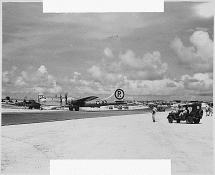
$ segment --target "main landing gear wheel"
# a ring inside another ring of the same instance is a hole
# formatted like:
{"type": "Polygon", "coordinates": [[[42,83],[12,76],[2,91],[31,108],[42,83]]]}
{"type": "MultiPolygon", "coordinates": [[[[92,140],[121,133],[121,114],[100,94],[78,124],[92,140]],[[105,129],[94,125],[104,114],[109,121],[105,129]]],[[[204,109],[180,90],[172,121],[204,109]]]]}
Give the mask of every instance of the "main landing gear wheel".
{"type": "Polygon", "coordinates": [[[75,107],[75,111],[79,111],[79,107],[75,107]]]}

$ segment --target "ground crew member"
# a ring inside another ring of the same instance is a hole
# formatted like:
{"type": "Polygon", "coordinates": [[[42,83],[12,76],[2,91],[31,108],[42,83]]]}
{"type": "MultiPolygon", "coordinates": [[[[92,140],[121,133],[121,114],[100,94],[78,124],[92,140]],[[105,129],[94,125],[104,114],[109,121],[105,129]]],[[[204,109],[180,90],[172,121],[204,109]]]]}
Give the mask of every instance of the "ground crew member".
{"type": "Polygon", "coordinates": [[[210,112],[209,110],[209,106],[207,104],[205,108],[206,114],[206,116],[209,116],[210,112]]]}
{"type": "Polygon", "coordinates": [[[209,112],[208,115],[209,117],[211,115],[212,117],[213,113],[213,108],[210,106],[209,105],[208,112],[209,112]]]}
{"type": "Polygon", "coordinates": [[[152,119],[154,123],[155,121],[155,115],[157,111],[157,108],[154,106],[152,110],[152,119]]]}

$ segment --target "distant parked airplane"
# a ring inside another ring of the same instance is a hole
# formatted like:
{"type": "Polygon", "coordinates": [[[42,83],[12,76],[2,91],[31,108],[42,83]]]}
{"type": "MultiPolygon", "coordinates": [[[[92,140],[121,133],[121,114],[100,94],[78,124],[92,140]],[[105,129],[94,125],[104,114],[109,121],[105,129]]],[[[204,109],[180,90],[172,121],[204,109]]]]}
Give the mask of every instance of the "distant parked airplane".
{"type": "Polygon", "coordinates": [[[38,95],[38,101],[41,105],[41,109],[48,109],[46,110],[55,109],[59,109],[66,105],[65,100],[66,99],[63,99],[61,95],[59,96],[61,97],[47,97],[41,93],[39,94],[38,95]],[[64,104],[63,102],[64,101],[64,104]]]}

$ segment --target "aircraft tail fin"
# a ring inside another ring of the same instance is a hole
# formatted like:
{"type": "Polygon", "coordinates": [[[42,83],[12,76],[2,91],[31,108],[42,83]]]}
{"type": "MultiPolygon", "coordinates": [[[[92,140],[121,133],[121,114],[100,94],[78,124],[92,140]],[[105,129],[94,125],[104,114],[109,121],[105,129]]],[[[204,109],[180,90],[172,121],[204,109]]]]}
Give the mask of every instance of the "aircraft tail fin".
{"type": "Polygon", "coordinates": [[[105,100],[109,99],[113,96],[115,92],[114,91],[111,95],[103,99],[105,100]]]}
{"type": "Polygon", "coordinates": [[[117,89],[109,96],[103,99],[105,100],[109,99],[114,96],[116,96],[114,97],[118,100],[123,100],[124,96],[124,91],[123,90],[118,88],[119,89],[117,89]]]}

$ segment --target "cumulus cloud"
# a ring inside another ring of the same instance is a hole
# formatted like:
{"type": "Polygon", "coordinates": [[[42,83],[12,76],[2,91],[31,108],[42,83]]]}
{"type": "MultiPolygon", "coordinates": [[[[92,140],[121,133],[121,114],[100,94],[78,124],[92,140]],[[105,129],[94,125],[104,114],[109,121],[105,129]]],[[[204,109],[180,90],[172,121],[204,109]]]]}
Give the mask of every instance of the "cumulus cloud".
{"type": "Polygon", "coordinates": [[[192,36],[190,38],[191,44],[192,42],[195,47],[196,47],[196,52],[198,56],[199,54],[204,61],[209,61],[210,58],[212,58],[213,52],[213,43],[211,39],[209,38],[209,34],[207,32],[203,31],[197,31],[195,32],[194,32],[192,36]]]}
{"type": "Polygon", "coordinates": [[[129,89],[135,90],[139,88],[148,88],[147,84],[136,83],[135,81],[138,80],[142,80],[140,81],[146,80],[150,81],[155,80],[161,80],[165,78],[166,70],[167,72],[168,64],[163,62],[162,63],[160,52],[156,51],[150,54],[150,53],[145,54],[142,58],[136,56],[134,52],[130,50],[128,50],[124,53],[125,54],[119,53],[119,57],[114,59],[115,60],[104,59],[96,65],[91,66],[88,70],[91,76],[93,82],[99,82],[102,86],[109,87],[109,89],[111,84],[115,84],[115,86],[121,86],[125,87],[129,89]]]}
{"type": "Polygon", "coordinates": [[[66,81],[74,82],[73,83],[78,81],[79,80],[83,79],[82,78],[82,77],[81,73],[77,72],[74,72],[73,78],[72,78],[69,80],[66,81]]]}
{"type": "Polygon", "coordinates": [[[28,77],[28,73],[26,71],[22,71],[21,74],[21,76],[24,78],[22,79],[27,79],[28,77]]]}
{"type": "MultiPolygon", "coordinates": [[[[25,91],[26,93],[30,90],[34,92],[53,93],[59,93],[62,91],[62,87],[59,86],[61,85],[57,85],[57,82],[54,76],[49,74],[47,68],[43,65],[41,65],[36,72],[30,74],[30,73],[26,71],[22,71],[19,76],[16,71],[18,69],[14,66],[13,65],[12,70],[3,72],[2,75],[4,87],[2,88],[6,88],[8,87],[7,85],[17,86],[15,87],[18,88],[21,93],[21,91],[23,92],[25,91]],[[22,87],[24,86],[25,88],[22,87]]],[[[78,76],[77,72],[76,75],[77,76],[78,76]]]]}
{"type": "Polygon", "coordinates": [[[53,83],[53,87],[50,88],[50,92],[53,93],[58,93],[62,92],[62,88],[58,85],[57,84],[57,83],[54,79],[53,83]]]}
{"type": "Polygon", "coordinates": [[[43,93],[58,93],[62,92],[63,88],[58,85],[56,80],[54,76],[49,74],[48,70],[47,69],[44,65],[41,65],[36,72],[37,73],[32,74],[31,77],[30,81],[32,82],[33,81],[35,85],[35,89],[37,92],[39,91],[43,93]]]}
{"type": "Polygon", "coordinates": [[[80,76],[82,74],[78,72],[74,72],[75,77],[76,76],[80,76]]]}
{"type": "Polygon", "coordinates": [[[134,53],[130,50],[129,50],[124,54],[125,55],[121,54],[119,56],[121,63],[122,69],[126,70],[127,74],[126,74],[129,78],[134,79],[150,80],[163,79],[167,70],[168,66],[168,64],[166,63],[162,63],[161,58],[160,52],[156,51],[151,54],[149,53],[146,54],[141,58],[136,57],[134,53]]]}
{"type": "Polygon", "coordinates": [[[182,81],[185,82],[198,82],[198,80],[194,78],[189,76],[190,75],[183,75],[181,78],[182,81]]]}
{"type": "MultiPolygon", "coordinates": [[[[178,94],[177,90],[181,90],[183,86],[181,82],[176,82],[172,80],[164,78],[165,79],[159,79],[151,81],[151,80],[136,79],[132,79],[124,74],[118,74],[105,72],[103,71],[100,75],[95,77],[100,78],[101,81],[97,81],[97,83],[104,89],[105,86],[108,90],[113,89],[113,90],[117,87],[123,87],[123,88],[126,92],[126,94],[133,95],[153,95],[151,94],[158,95],[170,95],[175,93],[173,92],[177,92],[177,94],[178,94]],[[114,84],[116,85],[114,86],[110,86],[114,84]],[[112,82],[115,81],[115,83],[112,82]]],[[[136,73],[133,69],[134,72],[129,71],[129,73],[133,74],[138,77],[137,72],[136,70],[136,73]]],[[[98,68],[97,70],[99,70],[102,68],[98,68]]],[[[92,70],[96,70],[96,69],[89,69],[92,70]]],[[[91,83],[94,84],[96,84],[95,83],[91,83]]]]}
{"type": "Polygon", "coordinates": [[[206,73],[202,74],[203,73],[196,73],[198,74],[194,74],[192,77],[188,75],[183,75],[181,78],[182,84],[183,82],[184,87],[186,90],[199,91],[203,92],[206,91],[212,91],[213,89],[213,78],[212,80],[210,74],[206,73]]]}
{"type": "Polygon", "coordinates": [[[205,96],[203,97],[208,96],[214,97],[213,96],[213,91],[210,91],[206,92],[198,92],[197,94],[200,96],[205,96]]]}
{"type": "Polygon", "coordinates": [[[214,16],[214,3],[212,2],[208,2],[206,3],[196,4],[198,5],[194,6],[194,13],[200,17],[205,18],[210,18],[214,16]]]}
{"type": "Polygon", "coordinates": [[[36,93],[46,93],[47,91],[48,90],[44,87],[33,86],[35,87],[32,89],[34,89],[36,93]]]}
{"type": "Polygon", "coordinates": [[[185,67],[190,69],[194,72],[197,73],[201,73],[212,72],[213,70],[213,41],[209,38],[209,34],[207,32],[203,31],[195,31],[191,37],[190,38],[190,42],[191,42],[193,46],[191,46],[185,47],[182,42],[180,38],[176,38],[172,41],[171,46],[175,51],[179,58],[179,64],[183,65],[185,67]]]}
{"type": "Polygon", "coordinates": [[[177,87],[177,85],[173,82],[168,82],[170,83],[166,83],[166,87],[177,87]]]}
{"type": "Polygon", "coordinates": [[[128,80],[126,86],[122,86],[125,87],[127,93],[134,95],[140,95],[138,94],[145,95],[172,95],[176,93],[179,95],[182,87],[180,83],[177,83],[172,80],[168,79],[163,79],[161,80],[156,80],[152,81],[148,80],[128,80]],[[172,86],[167,86],[167,85],[171,85],[172,86]],[[174,87],[173,85],[174,83],[174,87]]]}
{"type": "Polygon", "coordinates": [[[107,86],[111,84],[117,84],[122,83],[123,79],[123,76],[119,73],[112,73],[107,71],[108,68],[106,67],[102,67],[102,68],[98,66],[93,65],[92,67],[88,69],[88,71],[91,75],[94,82],[98,82],[102,84],[103,86],[107,86]]]}
{"type": "Polygon", "coordinates": [[[2,80],[3,84],[12,84],[13,82],[14,77],[15,73],[15,72],[17,69],[17,67],[13,66],[12,65],[12,70],[8,71],[4,71],[2,74],[2,80]]]}
{"type": "Polygon", "coordinates": [[[101,71],[100,67],[99,67],[95,65],[92,66],[92,67],[88,69],[88,72],[91,73],[92,77],[96,79],[97,80],[101,80],[101,79],[103,75],[101,71]]]}
{"type": "Polygon", "coordinates": [[[12,83],[11,82],[11,80],[10,75],[8,71],[4,71],[2,74],[2,77],[3,83],[8,84],[12,83]]]}
{"type": "Polygon", "coordinates": [[[72,82],[70,83],[74,83],[72,84],[78,87],[81,86],[87,86],[91,84],[91,82],[89,81],[84,80],[84,79],[81,73],[77,72],[74,72],[74,74],[73,79],[72,77],[69,81],[67,77],[66,78],[65,80],[64,78],[64,82],[67,78],[67,81],[72,82]]]}
{"type": "Polygon", "coordinates": [[[149,80],[137,80],[127,79],[126,83],[123,87],[125,88],[127,93],[133,95],[153,95],[151,96],[159,95],[164,95],[169,97],[167,98],[178,98],[186,100],[190,100],[196,96],[200,96],[203,94],[210,94],[213,90],[213,80],[210,73],[197,73],[192,76],[188,75],[184,75],[180,78],[176,80],[166,78],[158,80],[151,81],[149,80]]]}
{"type": "Polygon", "coordinates": [[[30,76],[30,80],[31,82],[34,81],[36,85],[37,84],[41,86],[48,86],[53,83],[54,79],[55,80],[54,76],[49,74],[47,68],[43,65],[41,65],[35,73],[34,73],[30,76]]]}
{"type": "Polygon", "coordinates": [[[47,68],[43,65],[41,65],[39,69],[37,70],[43,74],[48,73],[47,70],[47,68]]]}
{"type": "MultiPolygon", "coordinates": [[[[76,80],[76,85],[80,85],[79,86],[78,92],[82,91],[83,92],[87,92],[92,94],[99,93],[106,94],[110,93],[110,89],[114,91],[115,87],[123,87],[127,94],[132,95],[160,95],[164,95],[168,96],[172,98],[180,98],[189,100],[195,96],[200,96],[203,94],[210,94],[212,90],[212,85],[213,81],[212,78],[211,73],[204,73],[206,74],[198,73],[192,76],[188,75],[184,75],[180,78],[171,80],[171,79],[166,78],[154,80],[153,81],[149,80],[133,79],[129,78],[124,74],[118,74],[107,72],[107,69],[103,70],[103,69],[108,67],[100,67],[94,65],[88,70],[92,77],[98,79],[95,81],[86,81],[87,84],[80,83],[86,80],[81,79],[82,80],[76,80]],[[112,83],[113,80],[116,83],[112,83]],[[115,84],[115,86],[112,85],[115,84]]],[[[137,72],[133,72],[133,74],[137,75],[137,72]]]]}
{"type": "Polygon", "coordinates": [[[109,58],[113,58],[114,56],[111,50],[110,48],[109,50],[108,46],[104,51],[104,54],[109,58]]]}
{"type": "Polygon", "coordinates": [[[29,77],[27,72],[26,71],[22,71],[21,74],[21,76],[17,77],[14,83],[14,85],[18,86],[22,86],[26,85],[31,81],[29,81],[31,77],[29,77]]]}
{"type": "Polygon", "coordinates": [[[26,85],[26,83],[23,79],[22,77],[18,77],[16,81],[15,80],[15,85],[21,86],[26,85]]]}

